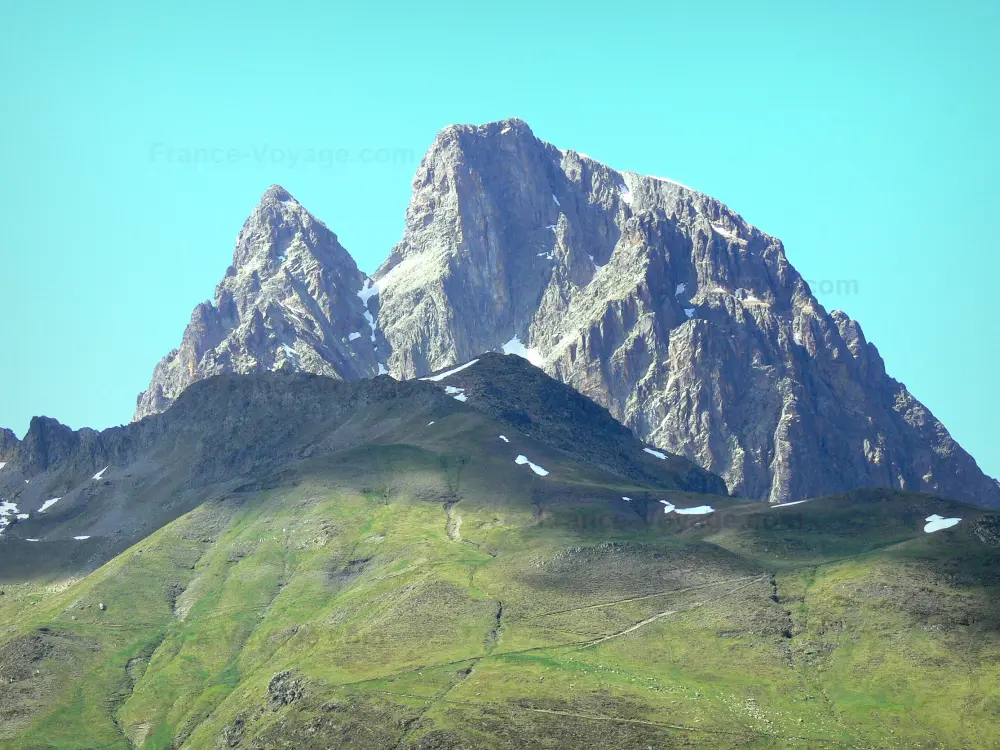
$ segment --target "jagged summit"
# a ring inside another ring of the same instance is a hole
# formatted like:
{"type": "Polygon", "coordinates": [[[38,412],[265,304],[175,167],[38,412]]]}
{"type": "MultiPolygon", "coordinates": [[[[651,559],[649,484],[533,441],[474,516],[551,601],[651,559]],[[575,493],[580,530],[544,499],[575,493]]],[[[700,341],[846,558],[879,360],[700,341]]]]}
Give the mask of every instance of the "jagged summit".
{"type": "Polygon", "coordinates": [[[260,203],[265,203],[273,201],[284,202],[297,202],[291,194],[284,188],[281,185],[275,184],[269,187],[262,196],[260,203]]]}
{"type": "Polygon", "coordinates": [[[214,301],[196,306],[179,348],[169,353],[156,367],[150,387],[138,397],[135,420],[164,410],[191,383],[222,372],[245,373],[277,369],[303,370],[334,377],[351,379],[379,374],[373,328],[359,294],[367,279],[327,226],[315,218],[284,189],[276,185],[267,190],[239,233],[231,265],[216,289],[214,301]]]}
{"type": "Polygon", "coordinates": [[[328,229],[274,185],[246,223],[215,305],[197,309],[182,347],[162,362],[136,416],[162,409],[187,383],[215,372],[294,367],[350,379],[386,372],[400,379],[419,377],[493,351],[515,351],[603,406],[639,436],[722,476],[733,494],[777,503],[866,486],[897,487],[1000,507],[1000,491],[925,407],[886,373],[883,361],[858,324],[843,313],[826,311],[788,259],[783,245],[717,200],[670,180],[620,170],[538,139],[525,122],[513,118],[483,125],[452,125],[440,130],[415,173],[403,236],[371,279],[362,274],[328,229]],[[212,323],[216,311],[226,323],[212,323]]]}

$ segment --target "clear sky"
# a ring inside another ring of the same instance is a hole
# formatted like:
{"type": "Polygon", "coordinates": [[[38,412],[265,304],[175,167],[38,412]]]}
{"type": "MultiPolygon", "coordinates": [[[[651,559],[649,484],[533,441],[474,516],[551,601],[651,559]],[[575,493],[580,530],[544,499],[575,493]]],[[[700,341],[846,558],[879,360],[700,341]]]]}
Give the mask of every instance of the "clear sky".
{"type": "Polygon", "coordinates": [[[541,138],[623,169],[669,177],[719,198],[764,230],[783,239],[790,257],[827,307],[847,310],[880,348],[890,372],[926,403],[989,473],[1000,476],[997,284],[1000,268],[997,250],[1000,2],[990,1],[867,0],[574,3],[502,2],[210,3],[181,0],[171,3],[0,3],[0,153],[4,179],[0,185],[0,423],[23,435],[31,415],[45,414],[73,426],[104,427],[128,421],[158,359],[177,344],[195,303],[210,297],[229,262],[236,233],[266,187],[279,182],[332,228],[366,271],[374,271],[401,234],[412,174],[437,131],[446,124],[522,117],[541,138]]]}

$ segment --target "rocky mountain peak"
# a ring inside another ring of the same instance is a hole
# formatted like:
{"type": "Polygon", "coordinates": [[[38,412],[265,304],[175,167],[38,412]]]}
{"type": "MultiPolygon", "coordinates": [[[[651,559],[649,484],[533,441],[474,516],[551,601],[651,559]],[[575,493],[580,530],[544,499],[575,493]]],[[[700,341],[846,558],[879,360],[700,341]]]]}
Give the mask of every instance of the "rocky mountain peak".
{"type": "Polygon", "coordinates": [[[1000,507],[1000,491],[927,409],[886,373],[883,360],[855,321],[842,312],[827,312],[788,259],[782,244],[715,199],[672,180],[613,169],[583,154],[541,141],[521,119],[479,125],[449,125],[436,136],[414,176],[403,236],[371,280],[361,273],[332,233],[278,185],[269,189],[239,235],[232,266],[217,290],[215,302],[197,307],[181,347],[160,364],[136,416],[163,409],[187,383],[216,372],[292,368],[352,379],[387,372],[400,379],[421,377],[492,351],[515,352],[600,404],[644,441],[686,457],[724,478],[731,493],[777,503],[866,486],[898,487],[1000,507]]]}
{"type": "Polygon", "coordinates": [[[223,372],[245,373],[279,369],[303,370],[334,377],[351,379],[379,374],[373,319],[358,294],[368,281],[334,234],[282,187],[274,185],[266,191],[238,234],[231,265],[216,289],[214,302],[205,302],[196,306],[179,347],[158,363],[149,389],[138,397],[135,419],[164,410],[190,383],[223,372]]]}
{"type": "Polygon", "coordinates": [[[389,370],[397,377],[419,377],[490,350],[517,351],[603,406],[640,436],[723,476],[734,494],[781,502],[863,486],[885,486],[932,492],[983,504],[1000,505],[1000,492],[925,408],[886,373],[882,359],[856,323],[843,313],[828,313],[787,258],[783,245],[713,198],[668,179],[615,170],[583,154],[546,144],[521,122],[508,120],[481,126],[452,126],[439,133],[416,173],[403,237],[375,278],[380,282],[379,323],[390,349],[389,370]]]}

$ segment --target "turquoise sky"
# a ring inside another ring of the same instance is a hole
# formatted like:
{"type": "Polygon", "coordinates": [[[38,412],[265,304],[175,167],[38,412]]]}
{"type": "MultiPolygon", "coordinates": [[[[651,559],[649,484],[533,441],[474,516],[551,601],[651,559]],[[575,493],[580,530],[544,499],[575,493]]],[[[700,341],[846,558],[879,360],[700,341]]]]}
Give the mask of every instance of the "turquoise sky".
{"type": "Polygon", "coordinates": [[[3,180],[0,186],[1,318],[0,423],[22,435],[32,414],[46,414],[78,428],[127,422],[157,360],[177,344],[194,304],[209,297],[228,264],[237,231],[267,185],[279,182],[333,229],[367,272],[375,269],[401,234],[412,174],[435,133],[446,124],[522,117],[540,137],[624,169],[667,176],[722,199],[757,226],[782,238],[793,261],[827,307],[847,310],[879,347],[890,371],[934,411],[988,472],[1000,476],[997,286],[1000,268],[997,251],[1000,2],[765,2],[485,3],[427,3],[1,3],[0,78],[5,104],[0,125],[3,180]],[[309,149],[347,159],[326,165],[307,160],[309,149]],[[183,163],[186,153],[207,149],[208,161],[183,163]]]}

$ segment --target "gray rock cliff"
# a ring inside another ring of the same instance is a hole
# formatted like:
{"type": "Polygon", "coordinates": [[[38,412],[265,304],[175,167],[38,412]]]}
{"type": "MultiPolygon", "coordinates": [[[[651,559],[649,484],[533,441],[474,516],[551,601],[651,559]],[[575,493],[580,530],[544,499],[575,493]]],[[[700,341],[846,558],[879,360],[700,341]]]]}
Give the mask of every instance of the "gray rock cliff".
{"type": "Polygon", "coordinates": [[[367,279],[333,233],[279,186],[270,187],[240,231],[230,266],[217,288],[214,301],[197,305],[178,348],[170,352],[156,367],[149,388],[138,397],[135,419],[163,411],[192,383],[222,372],[245,373],[284,369],[303,371],[349,380],[378,374],[375,330],[361,293],[367,279]]]}
{"type": "Polygon", "coordinates": [[[896,487],[1000,508],[1000,488],[953,439],[942,424],[887,372],[877,350],[848,315],[824,309],[785,255],[784,246],[715,199],[666,179],[617,171],[574,151],[544,143],[519,119],[480,126],[450,126],[439,133],[416,172],[403,237],[371,280],[361,274],[330,232],[277,188],[270,190],[241,233],[232,267],[217,291],[216,304],[197,307],[181,347],[158,366],[149,390],[141,396],[136,417],[162,410],[190,382],[221,371],[245,372],[287,366],[347,379],[370,376],[386,369],[399,380],[420,377],[492,350],[517,353],[598,403],[645,441],[688,458],[725,479],[731,493],[777,503],[868,486],[896,487]]]}

